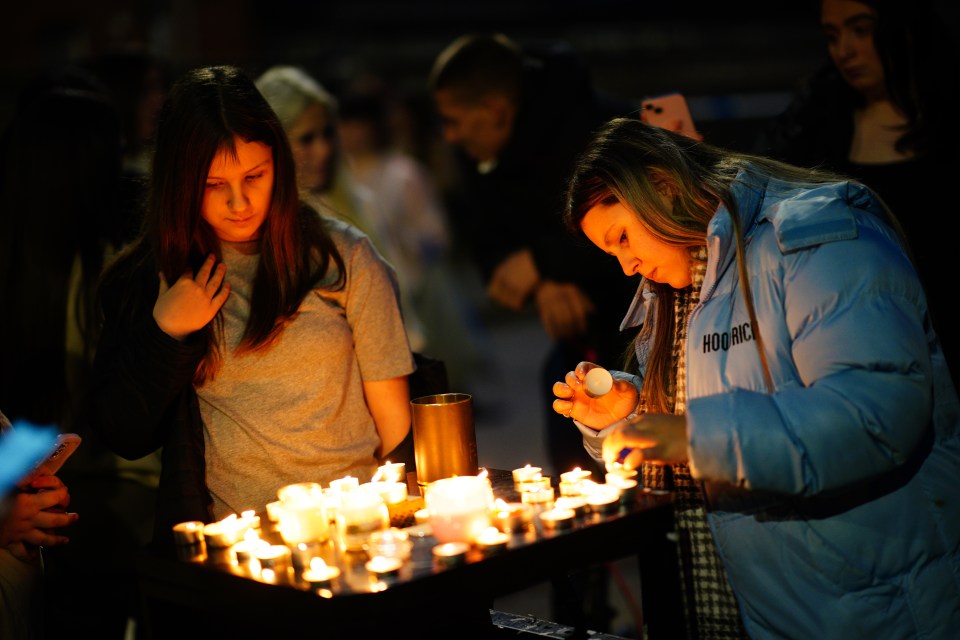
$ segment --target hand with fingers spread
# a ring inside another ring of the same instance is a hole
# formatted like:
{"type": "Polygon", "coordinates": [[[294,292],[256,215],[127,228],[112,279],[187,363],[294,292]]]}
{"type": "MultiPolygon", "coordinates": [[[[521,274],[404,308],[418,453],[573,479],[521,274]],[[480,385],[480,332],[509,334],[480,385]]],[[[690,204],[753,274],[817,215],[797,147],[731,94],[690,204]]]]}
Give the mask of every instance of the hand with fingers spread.
{"type": "Polygon", "coordinates": [[[584,383],[587,373],[599,365],[588,362],[580,362],[573,371],[567,372],[564,382],[556,382],[553,386],[553,394],[558,397],[553,403],[553,407],[556,412],[567,417],[571,417],[583,424],[596,430],[600,430],[625,417],[636,409],[639,395],[635,386],[627,380],[615,380],[612,389],[607,393],[598,397],[588,395],[584,383]]]}
{"type": "Polygon", "coordinates": [[[169,286],[164,275],[160,273],[160,289],[153,311],[153,316],[161,330],[177,340],[183,341],[192,333],[203,328],[214,318],[230,295],[230,284],[225,280],[226,268],[224,263],[216,264],[215,256],[211,254],[206,259],[195,276],[188,271],[181,275],[173,285],[169,286]]]}
{"type": "Polygon", "coordinates": [[[685,417],[681,415],[659,414],[651,414],[647,413],[636,416],[617,425],[603,441],[603,459],[605,463],[619,462],[629,469],[636,468],[644,461],[666,464],[673,464],[687,461],[687,438],[685,417]]]}

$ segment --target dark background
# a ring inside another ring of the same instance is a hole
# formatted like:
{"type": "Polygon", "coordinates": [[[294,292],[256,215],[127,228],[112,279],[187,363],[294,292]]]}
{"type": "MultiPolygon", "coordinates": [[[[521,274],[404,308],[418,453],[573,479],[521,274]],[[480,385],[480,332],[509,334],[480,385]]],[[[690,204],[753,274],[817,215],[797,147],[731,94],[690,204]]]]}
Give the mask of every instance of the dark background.
{"type": "Polygon", "coordinates": [[[9,6],[0,26],[0,125],[5,124],[20,87],[33,74],[46,67],[100,53],[122,43],[141,43],[165,58],[174,74],[191,67],[222,62],[240,65],[255,74],[274,63],[302,64],[332,91],[364,73],[380,76],[393,86],[409,92],[421,92],[434,57],[453,39],[467,32],[500,31],[519,41],[566,40],[584,55],[599,87],[613,94],[634,99],[674,90],[687,94],[699,129],[716,143],[742,144],[752,120],[780,109],[795,81],[824,57],[825,51],[817,24],[816,2],[692,2],[603,0],[583,1],[560,0],[548,1],[487,0],[483,2],[358,0],[328,2],[295,0],[110,0],[95,2],[48,0],[9,6]]]}

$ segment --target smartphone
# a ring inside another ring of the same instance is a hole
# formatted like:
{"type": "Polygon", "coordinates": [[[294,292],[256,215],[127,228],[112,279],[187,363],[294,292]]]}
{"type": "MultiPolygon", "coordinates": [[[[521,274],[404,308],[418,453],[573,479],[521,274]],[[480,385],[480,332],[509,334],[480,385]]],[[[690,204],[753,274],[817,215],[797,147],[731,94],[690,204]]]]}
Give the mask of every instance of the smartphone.
{"type": "Polygon", "coordinates": [[[674,92],[645,98],[641,102],[640,118],[643,122],[685,135],[695,140],[702,141],[703,137],[696,129],[685,98],[681,93],[674,92]]]}
{"type": "Polygon", "coordinates": [[[55,475],[59,470],[67,459],[74,453],[81,443],[81,437],[74,433],[65,433],[59,435],[52,451],[35,469],[33,475],[55,475]]]}

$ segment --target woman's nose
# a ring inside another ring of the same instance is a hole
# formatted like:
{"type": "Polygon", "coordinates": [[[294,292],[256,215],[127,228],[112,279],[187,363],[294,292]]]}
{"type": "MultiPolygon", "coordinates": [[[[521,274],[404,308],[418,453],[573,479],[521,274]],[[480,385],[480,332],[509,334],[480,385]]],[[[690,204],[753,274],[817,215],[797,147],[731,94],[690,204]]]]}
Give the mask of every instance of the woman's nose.
{"type": "Polygon", "coordinates": [[[238,186],[234,187],[231,187],[228,203],[229,209],[236,211],[242,211],[248,206],[248,200],[244,193],[242,188],[238,186]]]}

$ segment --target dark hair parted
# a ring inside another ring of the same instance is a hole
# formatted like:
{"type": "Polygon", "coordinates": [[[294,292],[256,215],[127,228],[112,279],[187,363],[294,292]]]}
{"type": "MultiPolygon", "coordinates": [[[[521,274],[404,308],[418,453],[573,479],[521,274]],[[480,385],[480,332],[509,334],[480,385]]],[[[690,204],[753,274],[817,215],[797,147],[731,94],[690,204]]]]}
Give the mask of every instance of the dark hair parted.
{"type": "Polygon", "coordinates": [[[442,89],[451,91],[459,102],[475,105],[489,95],[502,94],[515,103],[519,101],[524,65],[524,57],[519,46],[503,34],[493,34],[474,34],[461,36],[443,50],[436,60],[429,76],[429,87],[433,92],[442,89]]]}
{"type": "MultiPolygon", "coordinates": [[[[572,233],[581,233],[581,221],[594,206],[621,203],[634,213],[642,226],[660,241],[674,246],[689,247],[706,245],[707,225],[721,203],[735,216],[739,214],[730,187],[748,164],[763,174],[808,185],[844,180],[834,174],[797,167],[761,157],[725,150],[658,127],[647,125],[634,118],[615,118],[597,131],[579,160],[570,179],[564,218],[572,233]],[[664,193],[673,206],[664,207],[664,193]]],[[[636,339],[642,339],[657,327],[641,393],[650,411],[667,412],[672,410],[671,382],[674,375],[672,357],[674,334],[674,289],[668,285],[647,280],[658,301],[655,321],[644,324],[636,339]]]]}
{"type": "MultiPolygon", "coordinates": [[[[272,149],[275,175],[270,209],[263,224],[259,243],[260,257],[251,299],[251,312],[238,351],[268,348],[295,314],[305,295],[328,275],[332,260],[337,271],[330,288],[342,287],[346,277],[343,260],[330,237],[319,214],[301,202],[297,191],[295,167],[288,140],[279,120],[250,77],[234,66],[214,66],[190,70],[172,85],[159,117],[143,235],[139,242],[148,245],[156,265],[171,285],[184,271],[196,272],[207,255],[212,253],[221,258],[220,240],[201,214],[206,179],[214,157],[220,150],[235,152],[236,139],[263,143],[272,149]]],[[[198,385],[214,375],[219,365],[219,345],[214,338],[213,322],[202,331],[209,343],[207,354],[194,379],[198,385]]]]}

